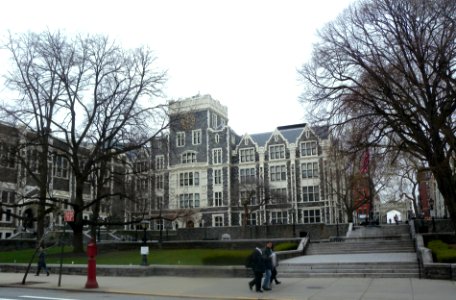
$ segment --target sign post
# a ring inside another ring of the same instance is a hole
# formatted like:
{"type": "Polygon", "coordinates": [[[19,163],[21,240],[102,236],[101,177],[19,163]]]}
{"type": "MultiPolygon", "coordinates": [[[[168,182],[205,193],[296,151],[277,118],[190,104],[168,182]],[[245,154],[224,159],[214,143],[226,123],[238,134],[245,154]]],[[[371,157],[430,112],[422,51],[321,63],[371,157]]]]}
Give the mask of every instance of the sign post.
{"type": "MultiPolygon", "coordinates": [[[[64,224],[63,231],[63,235],[60,239],[61,247],[60,265],[59,272],[59,276],[58,285],[60,288],[61,284],[61,279],[63,263],[64,243],[63,239],[65,238],[65,233],[66,225],[68,224],[64,224]]],[[[74,222],[74,210],[65,210],[64,213],[64,222],[74,222]]]]}

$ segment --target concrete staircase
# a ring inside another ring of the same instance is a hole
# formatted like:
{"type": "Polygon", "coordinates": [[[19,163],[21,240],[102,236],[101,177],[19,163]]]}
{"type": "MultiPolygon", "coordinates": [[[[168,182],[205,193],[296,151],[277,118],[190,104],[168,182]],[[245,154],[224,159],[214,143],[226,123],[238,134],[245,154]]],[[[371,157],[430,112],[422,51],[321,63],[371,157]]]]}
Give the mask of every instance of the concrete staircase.
{"type": "Polygon", "coordinates": [[[280,262],[279,271],[281,277],[361,277],[384,278],[419,278],[420,271],[413,242],[408,232],[408,225],[386,225],[371,227],[359,227],[349,233],[348,237],[330,240],[312,241],[306,251],[305,256],[280,262]]]}

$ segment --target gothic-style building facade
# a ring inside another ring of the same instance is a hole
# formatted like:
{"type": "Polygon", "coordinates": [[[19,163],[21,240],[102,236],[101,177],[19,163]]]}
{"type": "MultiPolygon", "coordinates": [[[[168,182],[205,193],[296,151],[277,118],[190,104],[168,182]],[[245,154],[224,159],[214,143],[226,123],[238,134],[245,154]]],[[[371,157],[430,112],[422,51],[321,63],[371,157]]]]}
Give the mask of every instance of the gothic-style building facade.
{"type": "MultiPolygon", "coordinates": [[[[124,174],[122,179],[105,184],[114,196],[114,188],[129,193],[129,201],[122,197],[112,198],[102,202],[100,217],[104,219],[112,217],[130,223],[124,229],[138,229],[138,224],[130,221],[146,219],[141,225],[153,230],[195,227],[213,227],[274,224],[332,224],[342,222],[340,208],[331,191],[330,169],[333,164],[327,155],[331,140],[328,127],[311,127],[307,123],[276,127],[272,132],[238,135],[228,124],[228,109],[209,95],[198,95],[191,98],[169,102],[169,129],[167,133],[154,139],[147,147],[130,153],[110,162],[110,168],[128,168],[112,174],[124,174]]],[[[36,218],[36,208],[26,204],[36,191],[36,186],[21,170],[21,163],[8,158],[8,147],[28,136],[17,128],[3,124],[0,127],[0,190],[3,207],[0,219],[0,238],[8,238],[25,231],[33,232],[34,224],[25,220],[36,218]],[[16,220],[12,215],[22,216],[24,220],[16,220]]],[[[48,194],[60,204],[46,219],[47,226],[63,226],[63,212],[71,208],[68,204],[74,196],[74,177],[68,162],[57,152],[49,154],[51,178],[48,194]]],[[[89,202],[94,196],[94,185],[87,184],[83,199],[89,202]]],[[[25,159],[32,159],[33,152],[24,152],[25,159]]],[[[82,217],[91,219],[91,210],[87,210],[82,217]]],[[[53,143],[62,143],[56,139],[53,143]]]]}
{"type": "MultiPolygon", "coordinates": [[[[152,143],[147,156],[151,167],[148,171],[150,182],[141,185],[147,189],[143,194],[149,196],[148,213],[143,217],[153,219],[153,228],[158,229],[162,226],[169,228],[239,226],[239,225],[336,223],[336,207],[326,175],[331,164],[327,160],[326,154],[330,145],[329,131],[327,127],[313,128],[306,124],[300,124],[278,127],[272,132],[238,135],[228,124],[228,109],[209,95],[199,95],[187,99],[170,102],[169,108],[170,122],[170,130],[167,136],[152,143]]],[[[144,210],[138,211],[131,207],[126,218],[134,218],[144,210]]]]}

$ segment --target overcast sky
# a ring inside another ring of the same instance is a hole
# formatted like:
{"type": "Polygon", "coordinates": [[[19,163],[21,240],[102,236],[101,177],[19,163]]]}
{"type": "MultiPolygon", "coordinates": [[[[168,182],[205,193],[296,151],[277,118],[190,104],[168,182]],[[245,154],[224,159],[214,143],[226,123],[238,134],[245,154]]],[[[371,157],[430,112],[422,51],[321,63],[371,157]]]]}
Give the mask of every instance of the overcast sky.
{"type": "Polygon", "coordinates": [[[149,46],[156,54],[160,68],[167,70],[169,79],[165,89],[167,99],[176,99],[189,97],[199,94],[209,94],[228,108],[229,124],[238,134],[272,131],[277,126],[306,122],[304,108],[297,100],[304,86],[298,80],[297,69],[309,60],[317,29],[338,16],[353,0],[167,0],[105,0],[83,0],[73,1],[51,0],[13,0],[2,2],[0,13],[0,33],[2,37],[7,30],[14,32],[52,30],[63,30],[69,33],[82,33],[105,34],[118,41],[127,48],[143,45],[149,46]]]}

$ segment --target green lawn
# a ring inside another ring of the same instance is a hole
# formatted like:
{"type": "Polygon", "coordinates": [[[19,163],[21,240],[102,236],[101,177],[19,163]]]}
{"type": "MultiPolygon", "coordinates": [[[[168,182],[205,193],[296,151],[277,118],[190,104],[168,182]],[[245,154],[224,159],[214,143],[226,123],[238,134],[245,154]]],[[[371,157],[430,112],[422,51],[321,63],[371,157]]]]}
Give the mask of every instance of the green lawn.
{"type": "MultiPolygon", "coordinates": [[[[236,250],[214,249],[181,249],[163,250],[154,249],[149,252],[148,259],[148,264],[191,265],[243,265],[247,256],[252,250],[236,250]]],[[[137,265],[141,263],[142,259],[139,246],[137,250],[121,251],[117,251],[102,253],[96,257],[97,264],[127,265],[137,265]]],[[[20,250],[4,252],[0,252],[0,263],[28,263],[33,255],[34,250],[28,249],[26,250],[20,250]]],[[[74,255],[69,247],[65,247],[64,264],[87,264],[87,256],[83,255],[74,255]]],[[[47,248],[47,264],[56,264],[60,263],[60,247],[47,248]]],[[[37,259],[35,256],[35,263],[37,259]]]]}

